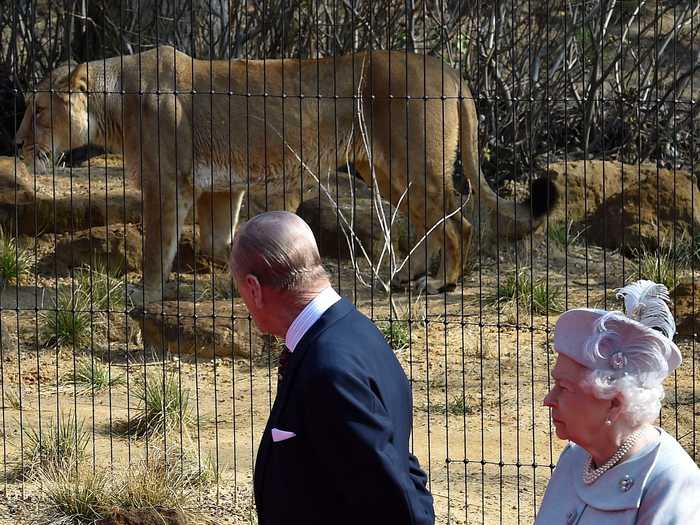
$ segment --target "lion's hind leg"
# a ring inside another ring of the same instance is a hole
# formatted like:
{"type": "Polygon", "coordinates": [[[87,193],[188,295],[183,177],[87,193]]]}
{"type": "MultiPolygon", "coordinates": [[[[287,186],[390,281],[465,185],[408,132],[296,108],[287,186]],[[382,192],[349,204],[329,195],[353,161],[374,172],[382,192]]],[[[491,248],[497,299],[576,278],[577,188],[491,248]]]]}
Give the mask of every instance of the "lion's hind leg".
{"type": "Polygon", "coordinates": [[[197,200],[197,220],[199,228],[199,241],[202,252],[214,259],[223,261],[227,261],[230,245],[238,222],[241,205],[245,194],[244,189],[239,191],[227,192],[203,193],[197,200]]]}
{"type": "MultiPolygon", "coordinates": [[[[449,198],[443,213],[442,206],[434,206],[421,207],[419,202],[411,206],[410,216],[416,227],[419,244],[413,253],[418,255],[416,264],[402,276],[404,284],[410,283],[416,290],[430,294],[435,294],[454,290],[458,281],[463,273],[472,235],[472,226],[463,216],[461,210],[456,208],[449,198]],[[435,275],[430,274],[431,264],[437,257],[438,263],[435,275]]],[[[442,202],[442,199],[427,199],[428,203],[442,202]]]]}

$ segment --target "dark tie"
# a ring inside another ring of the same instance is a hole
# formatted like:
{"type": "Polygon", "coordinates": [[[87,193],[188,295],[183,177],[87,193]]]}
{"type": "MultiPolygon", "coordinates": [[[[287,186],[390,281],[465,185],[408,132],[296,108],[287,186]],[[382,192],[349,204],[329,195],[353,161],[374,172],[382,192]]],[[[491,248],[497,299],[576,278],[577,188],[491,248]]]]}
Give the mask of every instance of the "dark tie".
{"type": "Polygon", "coordinates": [[[283,380],[287,365],[290,357],[292,353],[286,346],[283,346],[279,356],[278,375],[278,379],[280,382],[283,380]]]}

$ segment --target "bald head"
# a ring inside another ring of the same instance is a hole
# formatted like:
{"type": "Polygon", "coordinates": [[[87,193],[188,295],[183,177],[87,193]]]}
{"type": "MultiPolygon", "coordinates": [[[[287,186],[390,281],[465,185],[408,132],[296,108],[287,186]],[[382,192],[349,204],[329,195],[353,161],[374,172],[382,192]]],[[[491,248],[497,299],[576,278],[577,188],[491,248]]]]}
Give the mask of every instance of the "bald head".
{"type": "Polygon", "coordinates": [[[321,281],[327,281],[328,277],[322,265],[317,245],[313,233],[308,225],[297,214],[281,211],[272,211],[255,216],[240,228],[236,234],[232,245],[230,265],[232,273],[237,276],[254,275],[262,285],[287,290],[297,290],[312,286],[321,281]]]}

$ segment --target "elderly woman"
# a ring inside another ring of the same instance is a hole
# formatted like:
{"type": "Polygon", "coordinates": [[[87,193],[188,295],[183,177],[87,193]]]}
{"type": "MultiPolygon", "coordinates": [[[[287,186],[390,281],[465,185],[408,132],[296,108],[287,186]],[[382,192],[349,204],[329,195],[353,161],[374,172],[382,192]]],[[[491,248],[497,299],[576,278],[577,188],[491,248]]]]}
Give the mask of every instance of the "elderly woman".
{"type": "Polygon", "coordinates": [[[557,436],[570,442],[560,456],[547,488],[536,521],[538,525],[700,524],[700,470],[675,439],[653,424],[659,413],[664,391],[661,383],[681,363],[681,354],[672,340],[676,328],[673,317],[666,303],[669,299],[667,287],[648,281],[640,281],[618,290],[618,297],[625,300],[625,312],[584,309],[570,310],[561,315],[556,325],[554,347],[558,354],[552,373],[554,385],[543,401],[550,409],[557,436]]]}

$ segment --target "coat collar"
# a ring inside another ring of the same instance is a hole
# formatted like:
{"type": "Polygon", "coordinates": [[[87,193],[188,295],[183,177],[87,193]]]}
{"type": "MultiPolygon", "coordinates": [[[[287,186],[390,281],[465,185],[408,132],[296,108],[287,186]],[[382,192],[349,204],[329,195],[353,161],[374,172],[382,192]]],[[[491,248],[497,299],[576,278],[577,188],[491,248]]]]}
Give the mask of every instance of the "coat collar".
{"type": "Polygon", "coordinates": [[[350,312],[355,307],[348,301],[342,298],[323,313],[319,319],[307,330],[298,342],[295,351],[290,355],[284,380],[280,384],[273,410],[275,416],[282,410],[287,397],[287,393],[294,380],[298,368],[305,356],[306,347],[316,339],[327,329],[350,312]]]}
{"type": "Polygon", "coordinates": [[[309,302],[292,323],[287,331],[285,339],[286,345],[290,352],[294,352],[299,342],[305,334],[329,308],[341,299],[340,297],[330,285],[320,292],[314,299],[309,302]]]}
{"type": "Polygon", "coordinates": [[[582,469],[588,458],[587,453],[582,447],[572,445],[572,457],[569,465],[571,478],[579,498],[591,507],[604,511],[618,511],[638,508],[644,493],[644,489],[659,455],[663,455],[668,448],[667,440],[670,436],[658,428],[661,436],[657,442],[638,455],[613,467],[602,475],[597,481],[590,485],[584,483],[582,477],[582,469]]]}

